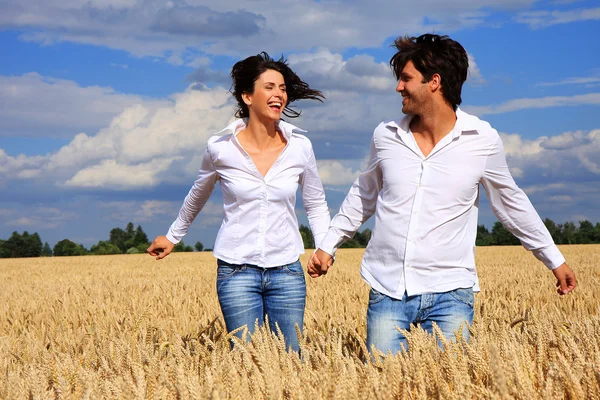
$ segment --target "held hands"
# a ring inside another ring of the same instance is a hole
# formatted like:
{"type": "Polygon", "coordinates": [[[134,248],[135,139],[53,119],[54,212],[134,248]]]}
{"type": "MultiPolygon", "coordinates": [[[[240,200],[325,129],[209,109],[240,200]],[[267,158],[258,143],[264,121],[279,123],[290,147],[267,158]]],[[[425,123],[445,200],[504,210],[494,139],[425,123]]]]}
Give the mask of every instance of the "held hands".
{"type": "Polygon", "coordinates": [[[328,269],[333,265],[333,260],[332,256],[320,249],[318,249],[311,257],[308,262],[307,268],[309,275],[313,278],[315,278],[328,273],[328,269]]]}
{"type": "Polygon", "coordinates": [[[552,271],[557,280],[556,286],[558,294],[562,296],[569,293],[575,288],[577,284],[575,275],[573,271],[568,267],[566,263],[564,263],[552,271]]]}
{"type": "Polygon", "coordinates": [[[155,256],[156,260],[160,260],[170,254],[175,246],[175,245],[166,238],[166,236],[157,236],[147,250],[150,256],[155,256]]]}

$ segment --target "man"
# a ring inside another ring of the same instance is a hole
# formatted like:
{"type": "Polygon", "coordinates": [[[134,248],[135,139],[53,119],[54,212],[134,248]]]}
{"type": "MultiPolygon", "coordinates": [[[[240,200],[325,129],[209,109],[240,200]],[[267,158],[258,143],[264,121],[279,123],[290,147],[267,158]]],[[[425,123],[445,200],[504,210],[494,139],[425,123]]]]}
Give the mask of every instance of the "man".
{"type": "Polygon", "coordinates": [[[364,222],[375,213],[375,225],[361,264],[361,275],[371,287],[367,317],[367,345],[383,352],[398,352],[406,339],[395,327],[407,330],[416,323],[430,332],[435,322],[446,337],[452,339],[457,330],[468,340],[467,323],[472,324],[473,317],[474,291],[479,291],[474,259],[480,184],[485,188],[496,218],[529,250],[552,271],[557,279],[558,294],[567,294],[576,287],[576,279],[526,195],[515,183],[509,171],[499,135],[489,124],[460,110],[462,84],[466,81],[468,68],[467,52],[460,44],[446,36],[427,34],[417,37],[400,37],[394,42],[398,52],[389,61],[398,82],[396,89],[402,96],[402,112],[407,115],[402,120],[382,122],[375,130],[372,139],[368,167],[355,181],[320,246],[309,262],[309,274],[314,277],[327,273],[336,249],[353,235],[364,222]]]}

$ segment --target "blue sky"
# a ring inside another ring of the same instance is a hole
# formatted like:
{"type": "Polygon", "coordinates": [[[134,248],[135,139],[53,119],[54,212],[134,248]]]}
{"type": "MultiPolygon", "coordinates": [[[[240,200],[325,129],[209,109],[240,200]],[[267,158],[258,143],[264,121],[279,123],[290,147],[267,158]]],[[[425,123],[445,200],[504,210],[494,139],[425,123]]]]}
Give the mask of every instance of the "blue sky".
{"type": "MultiPolygon", "coordinates": [[[[596,1],[559,0],[447,1],[269,1],[133,0],[3,0],[0,9],[0,238],[8,238],[13,230],[35,232],[52,245],[65,237],[88,246],[107,239],[110,228],[140,223],[150,237],[166,233],[194,179],[207,138],[233,119],[233,102],[228,75],[233,62],[264,50],[274,56],[285,55],[293,69],[310,85],[325,92],[326,104],[300,103],[304,115],[294,123],[309,131],[333,216],[351,184],[364,165],[373,128],[384,119],[401,118],[401,102],[388,63],[393,51],[389,46],[397,36],[434,32],[451,36],[465,46],[471,59],[470,77],[463,89],[463,109],[489,121],[502,135],[511,171],[542,217],[550,217],[557,222],[587,220],[600,223],[600,67],[600,8],[596,1]]],[[[211,248],[223,213],[218,189],[183,240],[190,245],[199,240],[211,248]]],[[[490,227],[495,220],[486,201],[481,202],[480,222],[490,227]]],[[[299,201],[298,214],[302,223],[307,221],[299,201]]]]}

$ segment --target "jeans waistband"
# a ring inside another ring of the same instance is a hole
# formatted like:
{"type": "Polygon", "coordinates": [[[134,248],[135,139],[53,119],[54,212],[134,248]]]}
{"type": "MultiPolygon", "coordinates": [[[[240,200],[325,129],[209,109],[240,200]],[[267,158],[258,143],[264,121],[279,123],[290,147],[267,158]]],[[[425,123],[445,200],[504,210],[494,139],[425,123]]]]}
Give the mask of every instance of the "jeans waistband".
{"type": "Polygon", "coordinates": [[[286,266],[294,263],[300,261],[298,260],[292,263],[286,264],[280,266],[270,267],[264,267],[252,264],[246,264],[248,263],[240,264],[232,264],[227,262],[220,259],[217,259],[217,265],[220,266],[227,266],[233,268],[248,268],[257,269],[263,271],[263,270],[276,269],[282,269],[286,266]]]}

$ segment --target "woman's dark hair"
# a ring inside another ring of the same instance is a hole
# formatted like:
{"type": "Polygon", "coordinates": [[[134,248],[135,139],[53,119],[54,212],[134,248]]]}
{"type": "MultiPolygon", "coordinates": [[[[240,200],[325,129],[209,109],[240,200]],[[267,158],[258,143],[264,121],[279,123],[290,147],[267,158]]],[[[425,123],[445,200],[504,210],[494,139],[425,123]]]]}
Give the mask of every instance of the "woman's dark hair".
{"type": "Polygon", "coordinates": [[[242,93],[253,93],[255,81],[267,70],[275,70],[282,74],[285,82],[288,99],[283,111],[284,115],[290,118],[295,118],[301,115],[301,111],[297,111],[291,108],[289,104],[301,99],[310,99],[317,100],[322,102],[325,97],[319,90],[312,89],[295,74],[287,64],[286,60],[282,57],[276,61],[269,56],[266,52],[262,52],[255,56],[251,56],[236,63],[232,68],[231,75],[233,83],[231,92],[238,102],[238,107],[235,114],[236,118],[245,118],[249,117],[249,110],[242,98],[242,93]]]}
{"type": "Polygon", "coordinates": [[[468,72],[468,56],[462,45],[446,36],[431,34],[425,34],[418,37],[400,37],[395,40],[394,45],[398,51],[390,60],[390,64],[395,76],[399,81],[403,69],[408,61],[412,61],[415,67],[424,77],[423,83],[430,81],[435,73],[441,75],[441,91],[444,98],[455,109],[462,103],[461,95],[462,85],[466,81],[468,72]]]}

